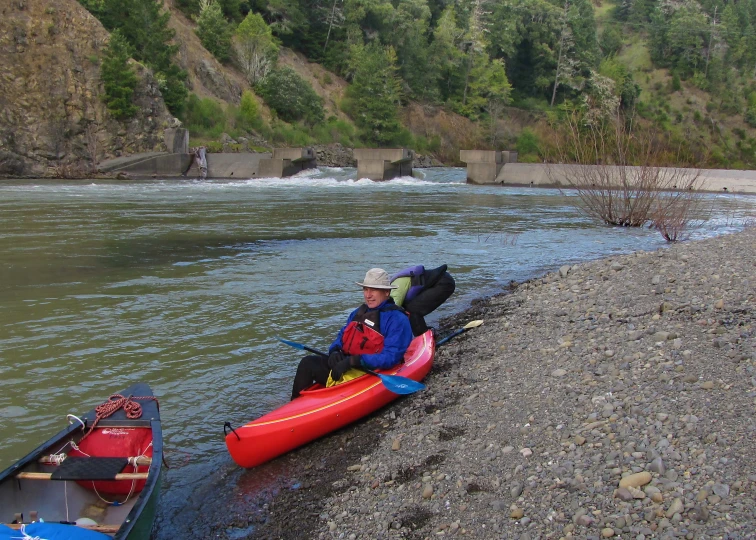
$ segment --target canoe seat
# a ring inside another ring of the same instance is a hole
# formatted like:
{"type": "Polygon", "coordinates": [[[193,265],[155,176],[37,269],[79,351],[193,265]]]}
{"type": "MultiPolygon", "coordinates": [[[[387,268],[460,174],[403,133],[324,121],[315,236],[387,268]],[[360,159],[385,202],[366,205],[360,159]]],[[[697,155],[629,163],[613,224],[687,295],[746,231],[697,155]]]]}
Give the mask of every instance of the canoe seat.
{"type": "Polygon", "coordinates": [[[121,472],[128,463],[128,458],[124,457],[68,457],[52,473],[51,480],[115,480],[117,474],[121,472]]]}

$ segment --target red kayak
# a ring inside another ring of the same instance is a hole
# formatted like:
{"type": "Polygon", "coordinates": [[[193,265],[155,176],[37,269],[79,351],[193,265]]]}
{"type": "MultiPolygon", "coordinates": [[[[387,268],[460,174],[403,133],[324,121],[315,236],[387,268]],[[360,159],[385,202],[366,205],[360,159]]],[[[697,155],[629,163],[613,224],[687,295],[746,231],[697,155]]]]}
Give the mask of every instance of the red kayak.
{"type": "MultiPolygon", "coordinates": [[[[233,460],[241,467],[252,468],[351,423],[384,406],[400,396],[388,390],[377,376],[367,374],[347,382],[328,388],[318,385],[302,392],[299,397],[277,409],[245,425],[227,433],[225,441],[233,460]]],[[[435,348],[433,333],[429,330],[412,341],[405,355],[403,363],[388,370],[380,370],[381,374],[402,376],[420,382],[431,369],[435,348]]]]}

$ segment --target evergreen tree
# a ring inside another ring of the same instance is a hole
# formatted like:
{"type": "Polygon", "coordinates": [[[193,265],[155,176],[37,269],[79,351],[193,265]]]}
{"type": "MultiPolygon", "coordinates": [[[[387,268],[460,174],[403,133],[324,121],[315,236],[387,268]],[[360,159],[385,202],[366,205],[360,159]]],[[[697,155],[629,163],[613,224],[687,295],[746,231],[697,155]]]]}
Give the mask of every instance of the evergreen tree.
{"type": "Polygon", "coordinates": [[[440,97],[444,102],[461,98],[464,80],[461,75],[464,57],[460,47],[465,30],[458,27],[454,10],[448,7],[441,16],[433,35],[433,40],[430,46],[429,53],[430,60],[429,69],[437,73],[440,97]]]}
{"type": "Polygon", "coordinates": [[[214,0],[201,0],[200,15],[196,18],[197,26],[195,31],[200,39],[204,47],[217,58],[220,62],[226,62],[229,58],[231,46],[231,30],[228,23],[225,19],[220,5],[214,0]]]}
{"type": "MultiPolygon", "coordinates": [[[[555,79],[555,70],[558,64],[558,55],[562,32],[565,27],[563,20],[564,14],[563,3],[557,6],[545,0],[520,0],[512,6],[512,12],[517,18],[516,35],[511,35],[507,40],[498,42],[506,65],[508,78],[519,95],[551,98],[555,79]]],[[[502,11],[498,16],[502,17],[506,16],[507,11],[502,11]]],[[[504,23],[498,22],[499,28],[504,23]]],[[[493,17],[497,17],[496,10],[493,17]]]]}
{"type": "Polygon", "coordinates": [[[256,0],[253,7],[255,11],[263,13],[267,22],[271,28],[273,34],[281,38],[290,38],[300,31],[306,31],[308,23],[307,9],[303,9],[299,2],[295,0],[256,0]]]}
{"type": "Polygon", "coordinates": [[[690,3],[675,11],[668,24],[667,35],[672,62],[683,74],[691,75],[694,71],[699,70],[703,71],[704,60],[704,49],[709,33],[709,25],[704,14],[700,10],[696,4],[690,3]]]}
{"type": "Polygon", "coordinates": [[[104,87],[104,94],[103,99],[110,114],[117,120],[124,120],[132,117],[138,112],[138,108],[131,101],[138,81],[133,69],[129,64],[130,57],[129,46],[126,39],[116,30],[111,34],[109,43],[105,50],[105,54],[101,66],[101,77],[104,87]]]}
{"type": "MultiPolygon", "coordinates": [[[[249,11],[250,7],[247,0],[217,0],[222,10],[223,14],[228,20],[235,21],[240,20],[249,11]]],[[[177,7],[188,16],[193,17],[198,16],[201,10],[201,0],[174,0],[177,7]]],[[[85,0],[90,2],[103,0],[85,0]]]]}
{"type": "Polygon", "coordinates": [[[186,73],[173,63],[172,59],[179,47],[170,43],[175,33],[168,26],[170,15],[168,11],[161,11],[163,4],[162,0],[103,0],[101,11],[97,14],[104,26],[110,31],[119,30],[130,46],[134,59],[147,65],[154,71],[167,106],[174,115],[180,115],[184,109],[187,93],[185,85],[186,73]]]}
{"type": "Polygon", "coordinates": [[[510,102],[511,86],[507,78],[503,61],[500,59],[490,60],[481,54],[478,65],[473,69],[468,105],[473,116],[485,111],[499,110],[510,102]]]}
{"type": "Polygon", "coordinates": [[[392,47],[385,48],[376,43],[363,47],[356,46],[353,50],[353,63],[355,70],[353,81],[347,92],[347,96],[353,103],[353,119],[361,131],[362,139],[367,143],[386,146],[395,142],[402,129],[397,110],[401,95],[400,81],[397,75],[396,56],[392,47]]]}
{"type": "Polygon", "coordinates": [[[429,49],[428,45],[429,31],[429,25],[431,13],[426,0],[399,0],[396,6],[394,14],[394,31],[387,36],[385,41],[393,46],[397,54],[399,73],[410,89],[412,94],[426,101],[431,101],[438,97],[437,86],[437,73],[429,68],[429,49]]]}

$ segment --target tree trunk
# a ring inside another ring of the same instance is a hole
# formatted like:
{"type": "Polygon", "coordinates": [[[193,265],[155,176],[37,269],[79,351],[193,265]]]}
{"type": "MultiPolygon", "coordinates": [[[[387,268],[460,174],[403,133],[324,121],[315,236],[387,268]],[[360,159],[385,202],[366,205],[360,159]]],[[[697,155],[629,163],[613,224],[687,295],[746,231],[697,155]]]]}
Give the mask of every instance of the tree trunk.
{"type": "Polygon", "coordinates": [[[334,0],[333,4],[332,9],[331,15],[329,19],[329,26],[326,39],[325,41],[323,53],[325,54],[330,35],[332,29],[335,16],[336,5],[338,0],[334,0]]]}
{"type": "Polygon", "coordinates": [[[567,17],[567,12],[569,1],[570,0],[566,0],[564,8],[563,21],[562,29],[560,35],[560,41],[558,58],[555,76],[555,79],[550,106],[550,108],[554,106],[556,94],[558,86],[559,72],[560,74],[562,56],[563,50],[565,29],[567,17]]]}

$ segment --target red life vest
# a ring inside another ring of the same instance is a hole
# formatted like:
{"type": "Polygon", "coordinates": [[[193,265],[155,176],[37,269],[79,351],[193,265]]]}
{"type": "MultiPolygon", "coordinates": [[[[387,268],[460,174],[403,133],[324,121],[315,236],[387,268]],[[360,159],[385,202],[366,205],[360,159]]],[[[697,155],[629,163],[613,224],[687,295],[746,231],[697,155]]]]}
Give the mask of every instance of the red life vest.
{"type": "Polygon", "coordinates": [[[383,349],[384,343],[384,337],[380,331],[380,313],[384,311],[395,310],[403,311],[400,307],[395,304],[391,300],[379,310],[368,311],[368,307],[365,303],[359,308],[353,319],[347,326],[342,335],[342,349],[349,355],[374,354],[380,353],[383,349]]]}

